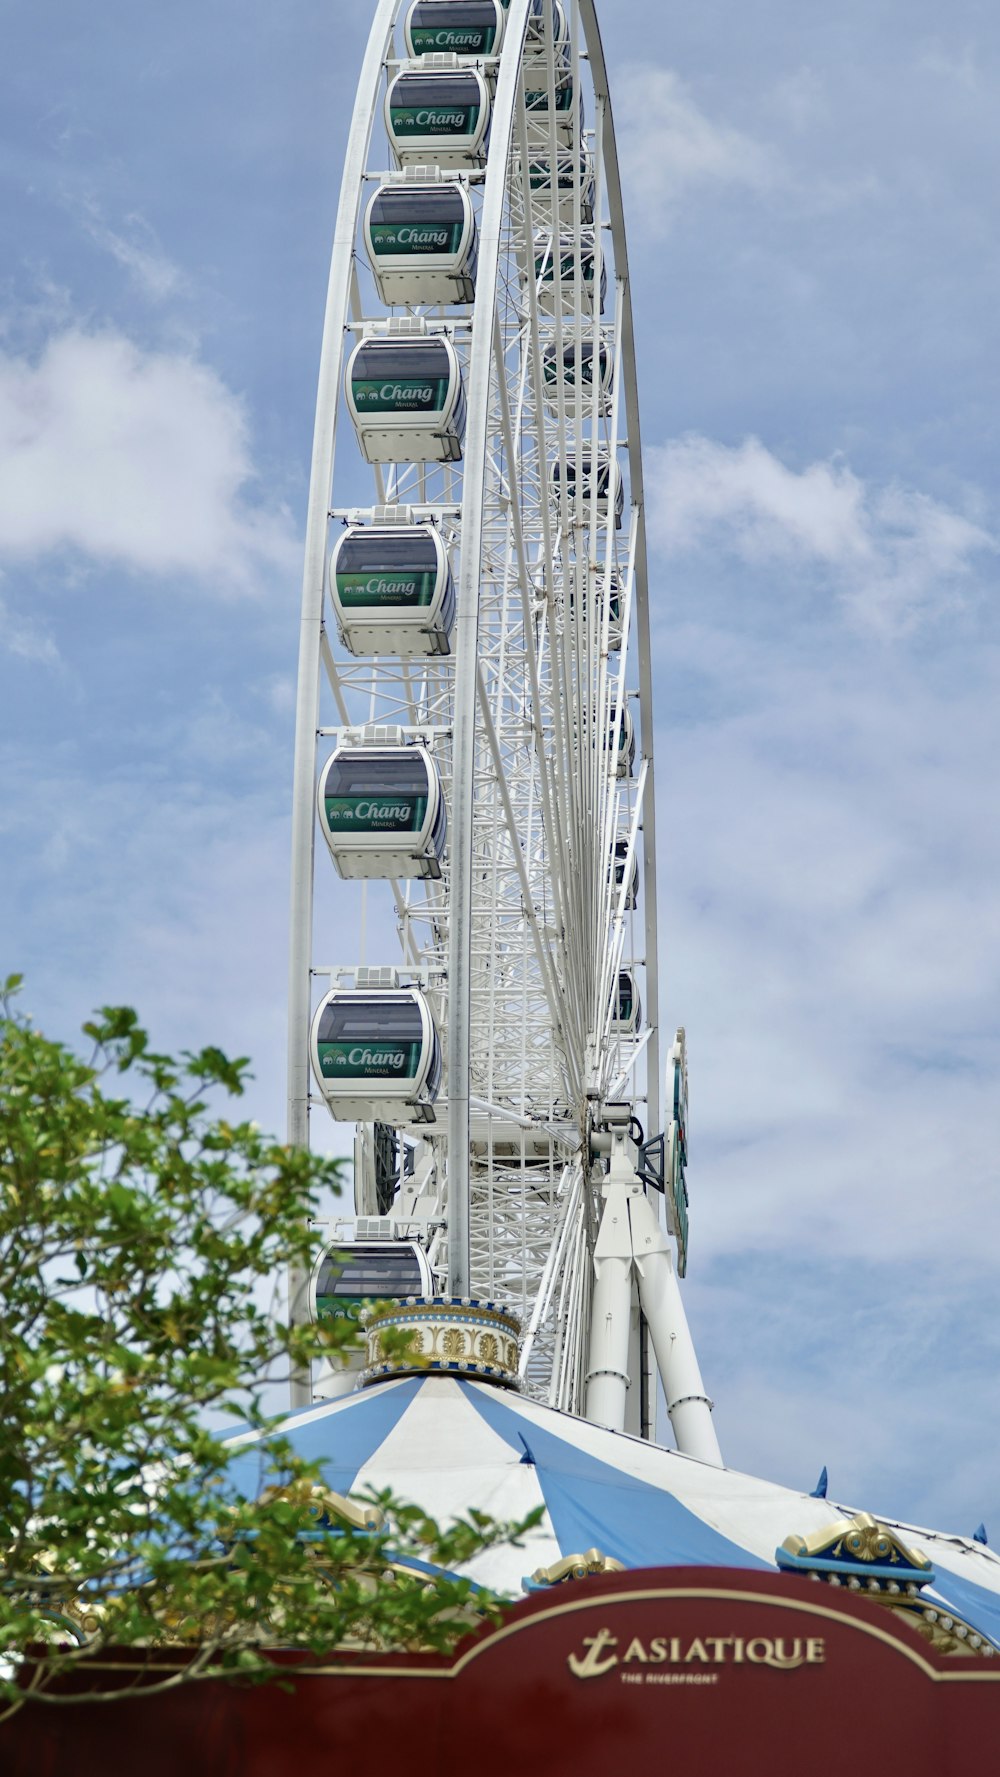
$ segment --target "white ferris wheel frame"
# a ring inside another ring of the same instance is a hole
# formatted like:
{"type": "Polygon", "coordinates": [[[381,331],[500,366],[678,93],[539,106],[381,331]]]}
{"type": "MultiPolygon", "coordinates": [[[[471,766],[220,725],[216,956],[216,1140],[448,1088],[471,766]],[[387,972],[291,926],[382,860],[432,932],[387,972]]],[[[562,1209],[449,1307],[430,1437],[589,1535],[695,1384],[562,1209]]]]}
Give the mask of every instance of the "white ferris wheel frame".
{"type": "MultiPolygon", "coordinates": [[[[466,383],[468,414],[462,481],[461,544],[455,629],[449,848],[447,1079],[448,1282],[453,1295],[470,1294],[470,1188],[472,996],[473,834],[477,725],[496,755],[496,739],[478,668],[487,440],[492,380],[498,361],[497,308],[507,169],[519,126],[522,156],[529,152],[518,91],[530,0],[510,0],[492,107],[492,135],[479,218],[479,260],[466,383]]],[[[380,118],[383,76],[393,57],[393,35],[407,0],[378,0],[365,53],[349,133],[333,243],[322,341],[305,542],[293,785],[288,1030],[288,1141],[308,1146],[310,1107],[309,1023],[312,1010],[316,776],[322,675],[324,667],[345,726],[349,721],[324,623],[324,602],[338,412],[356,288],[355,261],[372,133],[380,118]]],[[[594,0],[574,0],[572,42],[575,103],[579,94],[580,62],[589,64],[594,99],[595,159],[608,212],[614,263],[614,334],[616,365],[611,431],[611,467],[619,450],[628,453],[628,581],[623,589],[624,635],[611,711],[616,743],[626,704],[630,620],[636,636],[640,741],[626,852],[629,864],[642,840],[646,1029],[608,1096],[618,1095],[642,1054],[645,1075],[647,1128],[652,1135],[661,1129],[653,706],[640,423],[623,199],[606,70],[594,0]],[[626,433],[618,437],[622,402],[626,433]]],[[[623,880],[614,913],[616,941],[601,962],[608,987],[617,984],[627,886],[623,880]]],[[[542,1279],[550,1290],[565,1242],[572,1208],[568,1201],[542,1279]]],[[[543,946],[520,847],[513,848],[544,977],[543,946]]],[[[538,369],[538,305],[534,278],[528,276],[529,329],[538,369]]],[[[572,237],[578,265],[583,226],[579,209],[555,238],[572,237]]],[[[306,1279],[293,1283],[292,1314],[305,1313],[306,1279]]],[[[599,188],[593,227],[600,276],[602,211],[599,188]]],[[[498,376],[503,407],[507,398],[503,374],[498,376]]],[[[529,1346],[537,1331],[537,1314],[528,1330],[529,1346]]],[[[596,460],[598,439],[595,425],[590,446],[596,460]]],[[[548,80],[552,92],[553,68],[550,42],[548,80]]]]}

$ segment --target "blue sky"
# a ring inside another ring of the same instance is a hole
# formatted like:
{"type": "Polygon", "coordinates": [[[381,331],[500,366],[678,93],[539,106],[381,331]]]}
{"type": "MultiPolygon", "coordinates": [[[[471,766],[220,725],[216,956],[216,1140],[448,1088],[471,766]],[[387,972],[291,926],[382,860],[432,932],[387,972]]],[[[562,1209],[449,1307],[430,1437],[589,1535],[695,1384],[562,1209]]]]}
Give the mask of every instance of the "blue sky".
{"type": "MultiPolygon", "coordinates": [[[[812,1485],[824,1462],[839,1499],[968,1532],[984,1517],[1000,1542],[998,1077],[1000,953],[996,324],[1000,18],[979,1],[882,0],[681,6],[606,0],[601,8],[626,178],[651,531],[666,1019],[686,1025],[692,1065],[692,1265],[686,1296],[728,1461],[789,1483],[812,1485]]],[[[329,240],[367,8],[296,0],[85,10],[41,0],[6,12],[0,297],[0,738],[3,968],[23,968],[39,1022],[67,1036],[98,1001],[136,1002],[164,1045],[215,1040],[256,1060],[255,1115],[282,1125],[287,829],[301,536],[329,240]]]]}

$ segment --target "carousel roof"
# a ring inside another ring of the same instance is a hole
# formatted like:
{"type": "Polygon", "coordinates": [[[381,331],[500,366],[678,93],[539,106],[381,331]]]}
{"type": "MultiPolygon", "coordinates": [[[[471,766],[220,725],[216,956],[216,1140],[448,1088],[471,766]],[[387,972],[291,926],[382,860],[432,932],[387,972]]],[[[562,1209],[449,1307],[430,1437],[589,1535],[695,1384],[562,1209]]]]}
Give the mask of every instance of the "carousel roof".
{"type": "MultiPolygon", "coordinates": [[[[319,1462],[325,1485],[340,1495],[387,1489],[445,1523],[475,1508],[503,1520],[520,1519],[542,1505],[543,1519],[519,1547],[500,1547],[483,1553],[467,1569],[472,1579],[511,1596],[533,1588],[540,1571],[591,1550],[625,1567],[712,1566],[775,1569],[780,1545],[796,1535],[813,1543],[858,1509],[709,1464],[536,1404],[494,1384],[432,1375],[389,1379],[358,1393],[291,1413],[278,1428],[302,1457],[319,1462]]],[[[973,1539],[921,1529],[882,1518],[879,1524],[904,1534],[906,1547],[929,1562],[935,1575],[922,1594],[1000,1647],[1000,1557],[973,1539]]],[[[262,1469],[255,1433],[238,1434],[230,1476],[246,1498],[278,1479],[262,1469]]]]}

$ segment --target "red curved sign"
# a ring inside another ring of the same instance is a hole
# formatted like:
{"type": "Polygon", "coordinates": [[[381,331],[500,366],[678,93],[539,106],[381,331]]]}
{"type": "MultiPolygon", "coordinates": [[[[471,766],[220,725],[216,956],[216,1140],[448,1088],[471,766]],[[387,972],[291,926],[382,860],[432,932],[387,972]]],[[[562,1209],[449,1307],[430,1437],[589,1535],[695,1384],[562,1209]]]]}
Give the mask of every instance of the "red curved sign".
{"type": "MultiPolygon", "coordinates": [[[[279,1777],[400,1770],[408,1777],[511,1777],[515,1771],[605,1777],[671,1768],[712,1777],[745,1772],[750,1777],[883,1777],[887,1769],[946,1777],[990,1764],[1000,1733],[1000,1658],[942,1656],[891,1610],[830,1587],[780,1575],[716,1569],[643,1570],[565,1584],[516,1606],[502,1626],[465,1643],[453,1656],[345,1657],[319,1666],[310,1656],[279,1655],[288,1689],[194,1682],[164,1696],[97,1703],[28,1704],[0,1729],[0,1768],[7,1777],[97,1777],[134,1771],[146,1777],[279,1777]]],[[[130,1669],[118,1666],[116,1682],[136,1682],[135,1654],[130,1669]]],[[[170,1656],[156,1655],[155,1674],[161,1678],[170,1656]]],[[[103,1688],[111,1676],[107,1667],[92,1674],[103,1688]]]]}

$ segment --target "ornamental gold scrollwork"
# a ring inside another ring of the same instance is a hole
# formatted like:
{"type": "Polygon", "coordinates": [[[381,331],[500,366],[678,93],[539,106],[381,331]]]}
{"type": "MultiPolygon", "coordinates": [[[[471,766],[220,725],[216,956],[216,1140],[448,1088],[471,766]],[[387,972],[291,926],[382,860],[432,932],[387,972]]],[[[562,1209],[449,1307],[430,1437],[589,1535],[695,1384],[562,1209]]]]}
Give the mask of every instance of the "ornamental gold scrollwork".
{"type": "Polygon", "coordinates": [[[534,1586],[548,1586],[584,1578],[594,1574],[624,1572],[624,1565],[613,1557],[605,1556],[596,1546],[581,1554],[570,1555],[547,1567],[539,1567],[530,1577],[530,1583],[534,1586]]]}
{"type": "Polygon", "coordinates": [[[918,1574],[931,1573],[931,1563],[922,1555],[906,1546],[892,1529],[863,1511],[852,1519],[839,1521],[808,1537],[794,1535],[788,1536],[780,1547],[799,1564],[813,1558],[862,1562],[906,1567],[918,1574]]]}
{"type": "Polygon", "coordinates": [[[262,1506],[272,1501],[284,1501],[305,1504],[317,1520],[336,1519],[355,1529],[377,1532],[385,1526],[385,1514],[378,1506],[353,1501],[325,1486],[307,1481],[296,1481],[286,1485],[266,1488],[259,1497],[262,1506]]]}
{"type": "Polygon", "coordinates": [[[941,1654],[993,1657],[997,1651],[987,1637],[922,1589],[935,1583],[935,1570],[927,1557],[907,1546],[892,1527],[860,1512],[853,1519],[836,1522],[808,1537],[790,1534],[776,1551],[777,1566],[848,1590],[852,1595],[892,1611],[897,1621],[906,1623],[941,1654]]]}
{"type": "Polygon", "coordinates": [[[844,1552],[866,1562],[898,1562],[900,1557],[889,1534],[876,1523],[859,1525],[843,1538],[844,1552]]]}

